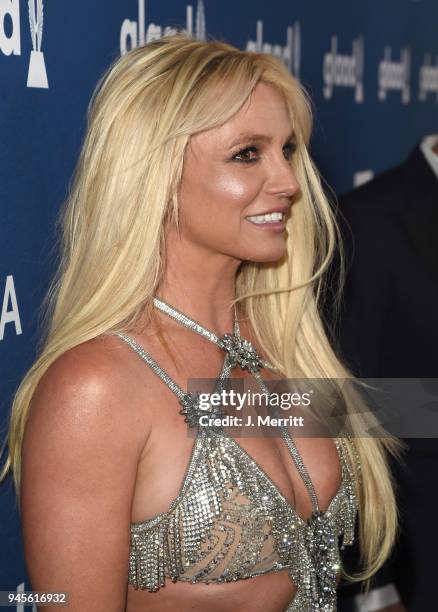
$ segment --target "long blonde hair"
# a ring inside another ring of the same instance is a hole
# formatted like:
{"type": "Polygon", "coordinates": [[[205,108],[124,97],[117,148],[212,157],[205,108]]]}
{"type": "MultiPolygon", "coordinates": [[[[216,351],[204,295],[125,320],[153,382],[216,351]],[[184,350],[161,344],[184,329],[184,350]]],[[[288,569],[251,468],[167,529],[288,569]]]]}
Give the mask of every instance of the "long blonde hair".
{"type": "MultiPolygon", "coordinates": [[[[43,374],[60,355],[77,345],[99,336],[132,329],[143,313],[152,311],[152,298],[163,275],[165,223],[171,218],[178,224],[177,188],[181,177],[185,147],[193,134],[225,123],[241,108],[259,81],[273,85],[284,95],[298,145],[291,162],[302,191],[288,223],[287,255],[274,264],[242,263],[236,278],[236,297],[266,355],[286,377],[300,376],[338,380],[352,377],[331,348],[319,315],[318,302],[324,286],[324,274],[339,243],[337,225],[307,148],[311,134],[311,105],[303,88],[280,61],[263,53],[246,52],[220,41],[199,41],[178,33],[134,49],[113,63],[98,84],[88,110],[88,127],[69,194],[58,220],[62,228],[59,267],[44,301],[41,338],[36,360],[23,379],[13,401],[8,440],[9,454],[0,476],[2,480],[11,468],[18,499],[20,490],[21,448],[32,396],[43,374]]],[[[395,537],[397,518],[393,489],[387,463],[387,451],[396,452],[392,440],[359,437],[343,441],[357,471],[357,455],[361,465],[358,492],[360,504],[360,533],[364,579],[376,571],[388,556],[395,537]]]]}

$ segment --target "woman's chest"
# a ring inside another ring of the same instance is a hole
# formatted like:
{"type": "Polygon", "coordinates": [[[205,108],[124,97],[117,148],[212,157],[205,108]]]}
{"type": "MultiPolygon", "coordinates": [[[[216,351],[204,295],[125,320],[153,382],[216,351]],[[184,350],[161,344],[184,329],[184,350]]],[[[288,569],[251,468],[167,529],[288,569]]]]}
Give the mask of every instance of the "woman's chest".
{"type": "MultiPolygon", "coordinates": [[[[193,469],[197,430],[187,426],[180,412],[181,406],[176,399],[164,393],[156,396],[152,431],[139,463],[132,507],[132,522],[144,521],[169,510],[173,502],[181,493],[184,486],[195,485],[193,469]]],[[[312,502],[303,475],[279,429],[276,435],[263,436],[261,429],[257,434],[236,436],[236,427],[232,431],[235,443],[228,446],[222,457],[214,459],[221,470],[220,462],[235,461],[241,479],[250,478],[252,473],[271,482],[274,489],[302,517],[309,517],[312,511],[312,502]],[[245,462],[239,461],[244,456],[245,462]]],[[[294,440],[294,445],[298,449],[307,473],[310,477],[318,499],[320,509],[324,510],[339,488],[341,477],[341,471],[338,454],[332,440],[321,438],[302,438],[294,440]]],[[[208,451],[202,461],[209,461],[208,451]]]]}

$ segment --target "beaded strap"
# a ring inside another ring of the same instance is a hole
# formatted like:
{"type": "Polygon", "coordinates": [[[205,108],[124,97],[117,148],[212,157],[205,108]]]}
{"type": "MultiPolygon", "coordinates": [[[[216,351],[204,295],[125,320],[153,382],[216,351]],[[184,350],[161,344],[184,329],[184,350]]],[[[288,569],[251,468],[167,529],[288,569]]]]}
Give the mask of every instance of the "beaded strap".
{"type": "MultiPolygon", "coordinates": [[[[211,406],[207,409],[200,409],[200,394],[197,392],[185,392],[174,380],[135,339],[124,333],[117,333],[117,335],[127,343],[147,364],[154,372],[178,398],[179,402],[182,407],[180,411],[189,427],[198,427],[200,416],[207,415],[212,418],[221,416],[222,412],[221,407],[211,406]]],[[[233,367],[228,355],[226,355],[221,369],[220,375],[216,381],[214,393],[220,394],[232,368],[233,367]]],[[[216,432],[223,431],[223,427],[213,426],[205,427],[212,432],[216,432]]]]}
{"type": "Polygon", "coordinates": [[[273,371],[277,371],[277,368],[259,356],[251,342],[241,337],[238,319],[235,310],[233,329],[233,334],[227,333],[220,337],[183,313],[162,300],[155,297],[153,300],[154,306],[166,315],[205,338],[230,354],[231,364],[235,365],[239,364],[242,369],[246,369],[252,372],[257,371],[262,367],[267,368],[273,371]]]}

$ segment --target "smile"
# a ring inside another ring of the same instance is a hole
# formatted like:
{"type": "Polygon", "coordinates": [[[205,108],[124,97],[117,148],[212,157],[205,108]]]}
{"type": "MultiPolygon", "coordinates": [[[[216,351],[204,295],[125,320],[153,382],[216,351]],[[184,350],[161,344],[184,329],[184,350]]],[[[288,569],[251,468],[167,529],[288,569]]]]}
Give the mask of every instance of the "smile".
{"type": "Polygon", "coordinates": [[[257,225],[261,224],[282,222],[284,218],[284,213],[280,212],[275,212],[273,213],[268,213],[263,215],[259,215],[251,216],[246,217],[247,220],[257,225]]]}

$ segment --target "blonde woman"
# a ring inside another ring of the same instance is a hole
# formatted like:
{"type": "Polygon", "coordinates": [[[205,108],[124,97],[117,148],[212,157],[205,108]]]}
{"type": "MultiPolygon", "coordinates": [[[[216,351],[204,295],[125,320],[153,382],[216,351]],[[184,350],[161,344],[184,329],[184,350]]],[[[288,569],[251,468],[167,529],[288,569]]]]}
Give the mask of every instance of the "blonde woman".
{"type": "Polygon", "coordinates": [[[331,349],[320,321],[317,303],[326,269],[336,246],[336,228],[308,150],[311,127],[309,103],[300,85],[278,60],[263,54],[244,52],[222,42],[204,42],[174,34],[136,49],[115,62],[99,84],[90,106],[88,129],[71,191],[62,216],[62,258],[48,298],[47,329],[38,358],[20,385],[13,404],[6,469],[12,468],[20,500],[26,562],[34,590],[69,592],[71,611],[112,611],[307,612],[336,610],[336,585],[342,573],[340,547],[353,541],[357,509],[365,579],[378,569],[390,553],[396,527],[396,507],[385,454],[394,447],[389,441],[364,438],[296,438],[284,427],[278,437],[232,437],[225,432],[198,426],[199,398],[187,392],[189,378],[217,378],[219,389],[227,376],[255,380],[263,389],[264,381],[275,377],[344,378],[350,376],[331,349]],[[187,436],[187,426],[198,433],[187,436]]]}

